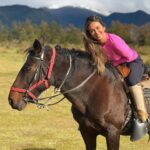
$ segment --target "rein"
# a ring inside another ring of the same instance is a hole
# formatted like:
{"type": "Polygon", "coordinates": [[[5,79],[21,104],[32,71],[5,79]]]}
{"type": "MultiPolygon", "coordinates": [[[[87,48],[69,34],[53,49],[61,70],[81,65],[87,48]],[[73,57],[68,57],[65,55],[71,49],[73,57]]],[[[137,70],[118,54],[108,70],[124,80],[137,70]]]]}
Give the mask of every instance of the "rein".
{"type": "Polygon", "coordinates": [[[35,103],[38,107],[39,108],[46,108],[48,111],[48,107],[52,105],[54,105],[62,101],[65,97],[62,98],[57,102],[50,104],[48,104],[49,100],[61,95],[76,91],[77,90],[83,86],[96,72],[96,70],[93,70],[95,71],[91,74],[89,75],[91,76],[89,76],[77,86],[71,89],[64,92],[61,92],[61,94],[59,90],[58,92],[60,93],[54,95],[52,96],[41,98],[37,98],[35,102],[35,103]],[[46,99],[48,100],[43,104],[44,103],[39,103],[38,100],[43,100],[46,99]]]}
{"type": "Polygon", "coordinates": [[[96,70],[94,70],[92,74],[91,74],[83,81],[80,84],[73,88],[64,92],[61,92],[61,89],[65,82],[71,70],[72,66],[72,58],[70,54],[69,57],[69,67],[64,79],[59,87],[54,89],[54,95],[47,97],[41,98],[37,98],[32,92],[33,90],[39,86],[44,83],[47,90],[49,88],[49,84],[48,82],[51,76],[55,60],[56,54],[56,50],[54,47],[52,50],[52,55],[50,60],[50,64],[48,69],[46,77],[44,79],[40,80],[36,83],[31,86],[30,86],[35,79],[36,79],[37,73],[40,69],[39,69],[44,59],[44,54],[45,50],[42,51],[41,57],[32,57],[39,60],[40,60],[40,64],[37,68],[34,75],[32,80],[31,81],[28,89],[19,88],[15,87],[11,87],[10,91],[14,92],[25,93],[25,97],[24,95],[23,99],[26,103],[30,103],[29,102],[37,105],[38,108],[46,108],[48,111],[48,107],[52,105],[54,105],[62,101],[65,97],[62,98],[58,101],[54,103],[48,104],[49,100],[50,100],[58,96],[75,91],[84,85],[96,72],[96,70]],[[43,100],[46,99],[48,100],[43,104],[38,102],[39,100],[43,100]],[[30,99],[26,96],[28,95],[33,99],[30,99]]]}

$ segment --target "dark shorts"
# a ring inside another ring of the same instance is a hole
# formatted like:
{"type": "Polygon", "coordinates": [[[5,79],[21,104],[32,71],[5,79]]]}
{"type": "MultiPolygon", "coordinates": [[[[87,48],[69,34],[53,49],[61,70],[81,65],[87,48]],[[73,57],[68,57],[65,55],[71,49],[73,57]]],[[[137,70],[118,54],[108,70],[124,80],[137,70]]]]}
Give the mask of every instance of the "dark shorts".
{"type": "Polygon", "coordinates": [[[126,79],[125,79],[127,84],[129,85],[127,86],[131,86],[135,85],[141,81],[144,71],[144,64],[141,58],[139,56],[137,59],[133,61],[126,64],[130,69],[130,73],[126,79]]]}

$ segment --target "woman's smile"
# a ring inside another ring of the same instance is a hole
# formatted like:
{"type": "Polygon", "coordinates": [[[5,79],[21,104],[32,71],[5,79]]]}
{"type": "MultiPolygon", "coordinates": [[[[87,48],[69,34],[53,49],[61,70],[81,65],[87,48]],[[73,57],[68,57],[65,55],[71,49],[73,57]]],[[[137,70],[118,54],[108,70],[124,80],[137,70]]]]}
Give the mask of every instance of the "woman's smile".
{"type": "Polygon", "coordinates": [[[106,38],[105,27],[98,22],[95,21],[95,22],[90,23],[88,28],[89,30],[90,35],[91,33],[92,38],[93,38],[98,41],[102,44],[105,44],[106,42],[106,38]]]}

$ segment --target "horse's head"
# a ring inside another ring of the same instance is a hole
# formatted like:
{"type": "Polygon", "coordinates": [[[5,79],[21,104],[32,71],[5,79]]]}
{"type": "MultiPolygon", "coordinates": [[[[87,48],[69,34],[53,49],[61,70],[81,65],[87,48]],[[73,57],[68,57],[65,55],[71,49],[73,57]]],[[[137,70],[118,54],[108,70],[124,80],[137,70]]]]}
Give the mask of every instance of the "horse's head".
{"type": "Polygon", "coordinates": [[[43,40],[37,41],[39,40],[35,40],[32,47],[28,50],[28,55],[26,61],[19,72],[10,90],[9,97],[8,97],[10,105],[12,106],[12,108],[20,110],[24,109],[27,103],[36,99],[40,94],[43,91],[47,88],[49,87],[49,81],[48,79],[50,78],[54,62],[55,56],[55,50],[50,50],[48,54],[47,53],[47,49],[50,49],[48,46],[43,47],[44,43],[42,42],[43,40]]]}

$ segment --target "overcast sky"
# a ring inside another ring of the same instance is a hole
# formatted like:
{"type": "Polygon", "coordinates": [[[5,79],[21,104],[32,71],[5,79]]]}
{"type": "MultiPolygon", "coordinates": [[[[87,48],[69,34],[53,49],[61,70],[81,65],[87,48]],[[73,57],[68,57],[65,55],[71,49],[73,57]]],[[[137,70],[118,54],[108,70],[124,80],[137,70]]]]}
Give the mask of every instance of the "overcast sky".
{"type": "Polygon", "coordinates": [[[3,6],[17,4],[26,5],[32,7],[38,8],[40,7],[57,8],[65,6],[78,6],[89,9],[94,10],[102,14],[107,15],[113,12],[133,12],[138,10],[142,10],[150,14],[150,0],[0,0],[0,6],[3,6]]]}

